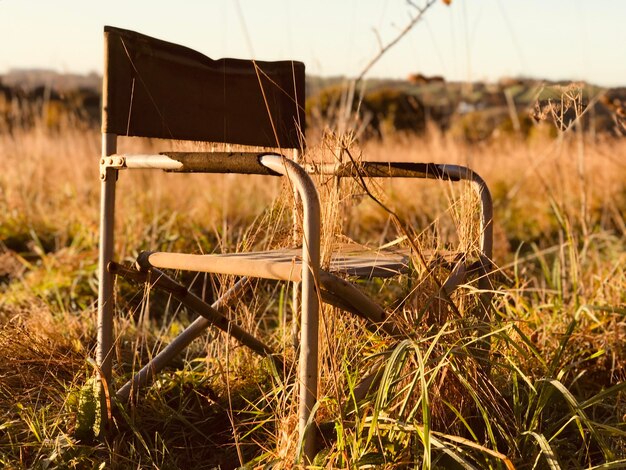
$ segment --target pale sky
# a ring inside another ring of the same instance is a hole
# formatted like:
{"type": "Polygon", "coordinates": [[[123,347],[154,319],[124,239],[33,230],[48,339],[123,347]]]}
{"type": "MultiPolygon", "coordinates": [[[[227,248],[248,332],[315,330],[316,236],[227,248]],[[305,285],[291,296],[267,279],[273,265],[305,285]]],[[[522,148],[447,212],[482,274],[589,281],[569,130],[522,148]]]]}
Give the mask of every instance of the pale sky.
{"type": "MultiPolygon", "coordinates": [[[[14,68],[49,68],[64,72],[102,72],[102,29],[105,24],[126,28],[191,47],[213,58],[228,57],[253,58],[261,60],[296,59],[305,62],[308,74],[356,76],[377,52],[380,41],[386,43],[393,39],[414,12],[406,0],[114,0],[98,2],[90,0],[0,0],[0,74],[14,68]]],[[[425,15],[423,20],[394,49],[390,50],[368,76],[400,78],[419,72],[428,75],[442,75],[451,80],[494,80],[502,76],[525,76],[538,78],[584,80],[607,86],[626,85],[626,54],[621,47],[626,44],[626,0],[453,0],[449,7],[439,0],[425,15]]],[[[422,5],[425,0],[414,0],[413,4],[422,5]]]]}

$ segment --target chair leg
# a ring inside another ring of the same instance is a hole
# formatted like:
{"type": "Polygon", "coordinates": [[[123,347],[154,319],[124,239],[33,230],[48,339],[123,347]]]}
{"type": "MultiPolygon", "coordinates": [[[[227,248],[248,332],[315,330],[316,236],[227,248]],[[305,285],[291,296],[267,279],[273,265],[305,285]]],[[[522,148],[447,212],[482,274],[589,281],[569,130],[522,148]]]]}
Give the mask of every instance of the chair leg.
{"type": "Polygon", "coordinates": [[[110,384],[112,365],[112,349],[113,303],[113,281],[112,276],[106,268],[113,255],[113,232],[114,224],[113,220],[115,200],[115,176],[111,175],[112,170],[106,180],[102,182],[101,209],[100,247],[99,258],[99,269],[98,324],[97,322],[98,342],[96,357],[98,365],[104,379],[110,384]]]}
{"type": "Polygon", "coordinates": [[[317,398],[318,364],[319,307],[318,289],[319,285],[320,245],[320,210],[319,197],[316,189],[310,178],[303,169],[292,161],[273,155],[265,155],[259,160],[263,165],[278,173],[287,177],[296,188],[302,199],[303,207],[303,241],[301,290],[302,294],[301,325],[301,335],[299,359],[299,436],[302,443],[304,466],[312,463],[317,445],[315,431],[307,429],[317,398]]]}
{"type": "MultiPolygon", "coordinates": [[[[113,279],[107,268],[108,263],[112,260],[114,245],[114,227],[115,205],[117,170],[108,168],[102,173],[100,211],[99,265],[98,270],[99,282],[98,303],[96,363],[99,368],[101,386],[109,388],[111,384],[113,344],[113,279]]],[[[116,135],[103,134],[103,155],[110,155],[116,153],[116,135]]],[[[106,422],[108,415],[108,405],[104,399],[108,394],[108,389],[102,396],[103,403],[102,410],[102,423],[106,422]]]]}

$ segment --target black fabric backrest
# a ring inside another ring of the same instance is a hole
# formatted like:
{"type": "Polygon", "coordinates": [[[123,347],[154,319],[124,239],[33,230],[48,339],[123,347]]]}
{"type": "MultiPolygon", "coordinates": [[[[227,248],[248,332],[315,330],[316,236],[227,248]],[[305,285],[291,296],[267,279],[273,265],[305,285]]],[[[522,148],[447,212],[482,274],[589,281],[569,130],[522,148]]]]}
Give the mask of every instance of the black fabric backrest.
{"type": "Polygon", "coordinates": [[[227,143],[278,148],[300,148],[304,145],[305,113],[305,68],[303,63],[294,61],[269,62],[234,59],[213,60],[189,48],[153,38],[131,31],[105,26],[105,68],[103,90],[102,132],[121,135],[227,143]]]}

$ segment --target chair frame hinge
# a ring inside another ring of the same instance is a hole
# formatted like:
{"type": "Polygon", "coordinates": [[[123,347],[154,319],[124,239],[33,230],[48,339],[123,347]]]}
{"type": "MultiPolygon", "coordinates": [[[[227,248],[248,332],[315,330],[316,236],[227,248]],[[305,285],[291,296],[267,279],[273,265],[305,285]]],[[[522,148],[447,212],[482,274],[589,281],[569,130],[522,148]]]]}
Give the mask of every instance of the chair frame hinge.
{"type": "Polygon", "coordinates": [[[126,160],[124,156],[116,155],[109,156],[101,157],[100,164],[100,179],[104,182],[107,178],[107,169],[114,169],[118,170],[126,168],[126,160]]]}

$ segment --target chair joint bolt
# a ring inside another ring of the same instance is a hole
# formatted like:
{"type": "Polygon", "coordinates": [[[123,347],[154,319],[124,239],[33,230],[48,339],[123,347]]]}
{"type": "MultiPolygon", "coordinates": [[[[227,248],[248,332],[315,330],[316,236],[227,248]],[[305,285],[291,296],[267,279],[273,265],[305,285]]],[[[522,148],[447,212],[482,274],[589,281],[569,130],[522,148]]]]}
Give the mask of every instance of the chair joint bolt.
{"type": "Polygon", "coordinates": [[[100,161],[100,177],[102,181],[106,180],[107,176],[107,169],[114,169],[118,170],[126,168],[126,160],[124,156],[119,155],[103,156],[100,161]]]}

